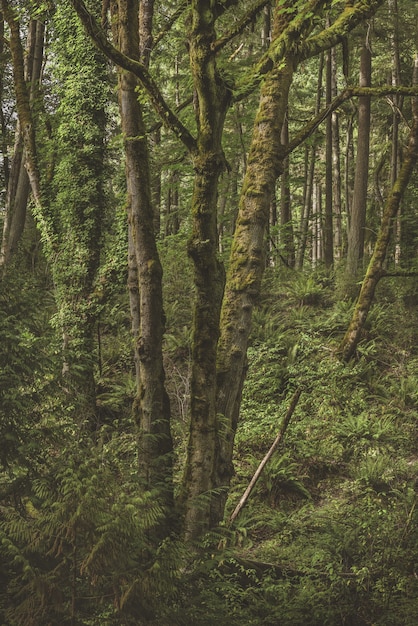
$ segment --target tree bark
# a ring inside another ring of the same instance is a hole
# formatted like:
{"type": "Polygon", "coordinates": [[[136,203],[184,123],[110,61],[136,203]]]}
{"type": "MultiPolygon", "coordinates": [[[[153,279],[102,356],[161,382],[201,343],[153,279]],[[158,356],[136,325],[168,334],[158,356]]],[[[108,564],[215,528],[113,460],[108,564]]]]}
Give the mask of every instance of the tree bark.
{"type": "MultiPolygon", "coordinates": [[[[325,199],[324,222],[324,263],[326,268],[329,269],[333,266],[334,260],[334,248],[333,211],[333,143],[332,136],[333,132],[332,117],[330,114],[326,121],[326,152],[325,159],[326,163],[325,182],[325,199]]],[[[326,52],[326,106],[330,105],[332,97],[332,64],[331,49],[326,52]]]]}
{"type": "MultiPolygon", "coordinates": [[[[172,441],[170,427],[170,405],[165,386],[165,376],[162,354],[162,345],[164,330],[164,320],[162,290],[162,269],[157,249],[154,228],[154,215],[151,197],[151,179],[147,137],[140,103],[137,96],[138,80],[133,74],[125,70],[119,70],[119,104],[125,152],[128,201],[129,245],[129,272],[130,300],[137,380],[133,414],[139,432],[139,478],[142,489],[154,489],[167,507],[167,514],[171,513],[173,500],[172,483],[172,441]]],[[[150,40],[147,34],[153,17],[144,8],[139,23],[139,8],[137,0],[114,0],[111,4],[114,38],[121,52],[135,59],[139,58],[141,48],[138,27],[144,37],[142,50],[143,60],[149,60],[150,40]]],[[[152,3],[148,3],[147,10],[152,12],[152,3]]]]}
{"type": "MultiPolygon", "coordinates": [[[[287,108],[289,90],[296,62],[296,58],[284,58],[279,68],[272,69],[262,85],[259,102],[241,195],[235,232],[231,252],[222,307],[221,328],[217,362],[217,428],[216,471],[215,486],[217,491],[212,504],[211,517],[212,525],[222,519],[227,490],[233,473],[232,458],[234,438],[237,425],[242,388],[245,376],[247,347],[251,326],[252,311],[258,297],[264,268],[265,234],[269,219],[270,205],[276,180],[283,168],[281,132],[287,108]]],[[[286,25],[277,11],[274,17],[273,38],[277,36],[286,25]]]]}
{"type": "MultiPolygon", "coordinates": [[[[283,172],[281,176],[280,185],[280,240],[283,256],[286,261],[287,266],[293,268],[295,263],[295,251],[291,204],[290,184],[289,180],[290,174],[289,157],[286,157],[283,163],[283,172]]],[[[281,142],[283,146],[288,146],[289,138],[288,118],[286,114],[281,133],[281,142]]]]}
{"type": "MultiPolygon", "coordinates": [[[[333,111],[331,116],[332,138],[332,192],[334,220],[335,225],[334,230],[334,253],[336,260],[341,260],[343,251],[342,222],[341,189],[341,174],[340,151],[340,140],[339,117],[337,111],[333,111]]],[[[335,47],[331,49],[331,98],[334,99],[337,95],[337,75],[336,50],[335,47]]]]}
{"type": "Polygon", "coordinates": [[[195,537],[210,526],[210,512],[212,491],[216,484],[215,477],[216,411],[216,356],[219,331],[220,310],[224,285],[224,268],[218,257],[217,224],[217,202],[218,180],[225,163],[221,142],[224,122],[231,96],[219,75],[212,45],[215,41],[214,17],[209,0],[194,0],[192,4],[192,23],[190,35],[190,59],[197,104],[196,117],[198,133],[197,141],[198,151],[193,160],[195,175],[192,202],[192,235],[188,244],[188,253],[194,264],[194,283],[196,290],[193,325],[191,382],[191,418],[186,467],[183,485],[185,507],[184,530],[186,539],[195,537]]]}

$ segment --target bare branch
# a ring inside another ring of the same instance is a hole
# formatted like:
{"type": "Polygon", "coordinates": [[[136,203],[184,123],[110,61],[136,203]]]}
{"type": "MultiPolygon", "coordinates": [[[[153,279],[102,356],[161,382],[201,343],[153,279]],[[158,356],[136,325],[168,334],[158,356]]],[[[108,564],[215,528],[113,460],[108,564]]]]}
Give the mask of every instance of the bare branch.
{"type": "Polygon", "coordinates": [[[348,88],[335,97],[333,101],[306,124],[303,128],[283,149],[284,156],[288,156],[292,152],[308,138],[309,138],[322,122],[345,102],[354,97],[367,96],[386,96],[394,94],[413,97],[418,95],[418,86],[413,86],[409,87],[405,86],[388,86],[378,87],[358,87],[348,88]]]}
{"type": "Polygon", "coordinates": [[[265,466],[279,445],[283,438],[297,405],[303,389],[298,388],[292,397],[290,405],[281,425],[280,430],[272,445],[267,453],[260,463],[256,471],[239,502],[232,514],[231,514],[229,522],[232,523],[236,518],[246,503],[250,494],[255,486],[265,466]]]}

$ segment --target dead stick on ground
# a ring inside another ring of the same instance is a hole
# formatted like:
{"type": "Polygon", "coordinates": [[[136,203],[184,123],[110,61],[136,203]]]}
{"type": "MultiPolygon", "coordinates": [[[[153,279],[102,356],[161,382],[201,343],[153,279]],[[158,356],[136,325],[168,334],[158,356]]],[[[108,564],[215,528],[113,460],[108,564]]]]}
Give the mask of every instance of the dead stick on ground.
{"type": "Polygon", "coordinates": [[[249,496],[260,476],[265,466],[279,445],[283,438],[291,418],[298,403],[302,390],[298,389],[294,394],[285,417],[281,425],[280,430],[270,449],[261,462],[251,480],[240,501],[231,515],[229,521],[230,525],[235,520],[246,503],[249,496]]]}

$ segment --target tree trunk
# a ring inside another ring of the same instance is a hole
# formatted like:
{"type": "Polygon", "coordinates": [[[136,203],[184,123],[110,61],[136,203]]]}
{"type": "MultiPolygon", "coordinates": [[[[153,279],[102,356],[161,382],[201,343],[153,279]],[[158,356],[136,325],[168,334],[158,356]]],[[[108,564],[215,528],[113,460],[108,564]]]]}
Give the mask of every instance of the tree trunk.
{"type": "MultiPolygon", "coordinates": [[[[289,176],[290,178],[289,163],[289,157],[286,157],[283,164],[283,172],[281,176],[280,185],[280,242],[283,256],[286,261],[288,267],[294,267],[295,261],[295,253],[293,229],[292,219],[291,202],[289,176]]],[[[287,146],[289,140],[288,118],[286,114],[281,133],[281,142],[283,146],[287,146]]]]}
{"type": "MultiPolygon", "coordinates": [[[[392,59],[391,82],[392,86],[399,86],[401,79],[401,68],[399,44],[399,19],[398,4],[397,0],[389,0],[389,6],[390,14],[393,21],[391,36],[392,59]]],[[[398,95],[392,96],[392,135],[390,173],[391,186],[393,186],[397,177],[399,165],[399,126],[401,117],[402,97],[398,95]]],[[[397,218],[394,224],[394,259],[396,264],[399,264],[401,259],[401,234],[402,224],[401,205],[397,214],[397,218]]]]}
{"type": "MultiPolygon", "coordinates": [[[[172,441],[170,427],[170,407],[165,385],[165,376],[162,354],[164,323],[162,292],[162,270],[156,244],[154,229],[154,214],[151,199],[151,185],[150,166],[147,140],[141,105],[138,98],[138,80],[132,73],[119,69],[119,104],[124,142],[128,199],[130,300],[137,376],[133,413],[139,435],[139,475],[141,487],[145,489],[156,489],[159,496],[167,507],[167,513],[171,513],[173,499],[172,486],[172,441]]],[[[139,9],[137,1],[121,0],[112,2],[112,18],[114,37],[122,53],[134,58],[139,59],[140,43],[138,32],[139,9]]],[[[142,55],[145,60],[149,58],[150,40],[147,34],[152,18],[143,8],[140,25],[143,41],[142,55]]],[[[148,9],[152,11],[152,3],[148,3],[148,9]]]]}
{"type": "MultiPolygon", "coordinates": [[[[336,260],[341,260],[343,251],[342,222],[341,187],[340,141],[339,120],[338,111],[333,111],[331,116],[332,136],[332,188],[333,208],[335,228],[334,229],[334,252],[336,260]]],[[[335,47],[331,49],[331,100],[337,96],[337,75],[336,50],[335,47]]]]}
{"type": "Polygon", "coordinates": [[[222,309],[220,338],[218,352],[217,440],[215,485],[217,492],[213,500],[211,523],[217,523],[222,519],[227,489],[233,474],[232,458],[233,444],[237,423],[243,383],[245,376],[247,344],[251,328],[252,311],[258,297],[264,266],[265,234],[268,222],[271,200],[276,180],[283,166],[281,131],[287,108],[288,94],[294,70],[294,59],[285,59],[278,69],[274,68],[266,78],[261,89],[260,99],[239,206],[239,212],[233,241],[222,309]]]}
{"type": "MultiPolygon", "coordinates": [[[[296,260],[296,269],[302,269],[307,246],[309,226],[312,212],[312,208],[314,185],[315,165],[317,149],[314,143],[310,148],[306,148],[305,155],[305,172],[304,199],[300,223],[300,237],[296,260]]],[[[315,115],[319,113],[321,105],[322,79],[323,75],[324,55],[321,55],[320,58],[318,72],[318,85],[316,94],[315,115]]]]}
{"type": "MultiPolygon", "coordinates": [[[[334,242],[333,219],[333,146],[332,135],[333,131],[332,116],[328,115],[326,122],[326,145],[325,149],[326,153],[325,158],[326,165],[325,178],[325,199],[324,222],[324,264],[327,269],[332,268],[334,261],[334,251],[333,246],[334,242]]],[[[326,103],[327,107],[331,103],[332,95],[332,66],[331,49],[326,52],[326,103]]]]}
{"type": "Polygon", "coordinates": [[[196,95],[196,117],[198,133],[197,143],[198,149],[193,159],[195,174],[192,202],[192,234],[188,244],[188,253],[194,264],[194,283],[196,290],[193,323],[191,382],[191,418],[186,467],[183,485],[185,507],[184,530],[186,538],[196,537],[202,531],[210,526],[211,493],[216,484],[215,474],[216,412],[216,355],[219,332],[219,321],[224,282],[223,264],[218,259],[217,220],[218,179],[225,163],[221,141],[225,117],[230,100],[230,95],[218,73],[212,45],[216,38],[214,27],[214,17],[209,0],[195,0],[192,4],[192,21],[190,37],[190,59],[196,95]]]}
{"type": "MultiPolygon", "coordinates": [[[[353,200],[350,215],[350,225],[348,237],[347,263],[346,268],[347,286],[350,292],[350,286],[355,282],[360,264],[363,258],[367,200],[368,177],[369,167],[370,125],[370,97],[362,95],[359,99],[358,116],[358,135],[353,200]]],[[[368,42],[362,46],[360,64],[360,87],[367,87],[371,85],[371,53],[368,42]]]]}
{"type": "Polygon", "coordinates": [[[314,145],[305,149],[305,169],[304,184],[303,203],[300,220],[299,234],[299,241],[296,260],[296,269],[301,270],[303,267],[308,240],[309,225],[311,217],[312,211],[313,189],[314,183],[316,148],[314,145]]]}
{"type": "Polygon", "coordinates": [[[57,161],[51,188],[56,191],[49,208],[52,218],[57,255],[47,257],[51,261],[59,320],[63,336],[63,373],[70,403],[75,406],[74,415],[77,423],[95,433],[100,426],[100,417],[97,409],[95,370],[97,359],[97,308],[94,294],[102,247],[103,212],[106,206],[105,195],[105,166],[107,121],[105,107],[108,79],[106,63],[94,46],[85,43],[81,25],[72,19],[71,7],[60,5],[54,14],[54,54],[58,60],[55,77],[59,86],[59,104],[57,114],[59,125],[56,139],[57,161]]]}

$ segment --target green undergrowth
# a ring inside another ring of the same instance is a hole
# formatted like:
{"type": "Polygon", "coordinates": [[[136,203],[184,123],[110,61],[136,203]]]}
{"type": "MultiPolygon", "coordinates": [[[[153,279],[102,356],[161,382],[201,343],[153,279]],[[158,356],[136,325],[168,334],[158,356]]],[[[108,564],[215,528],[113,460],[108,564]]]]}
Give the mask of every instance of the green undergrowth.
{"type": "Polygon", "coordinates": [[[406,295],[412,286],[404,283],[381,283],[355,358],[347,365],[338,359],[337,348],[348,322],[353,303],[332,301],[333,280],[301,276],[288,290],[283,280],[278,289],[271,280],[269,290],[256,315],[237,438],[236,473],[228,505],[232,511],[261,461],[275,439],[295,389],[302,388],[302,394],[280,446],[266,466],[241,515],[233,522],[243,538],[236,552],[248,563],[256,564],[254,573],[263,592],[254,590],[253,609],[260,619],[245,623],[296,625],[345,624],[414,625],[418,609],[417,578],[418,546],[416,496],[418,413],[417,348],[413,339],[418,317],[406,295]],[[272,612],[262,617],[266,602],[272,612]]]}

